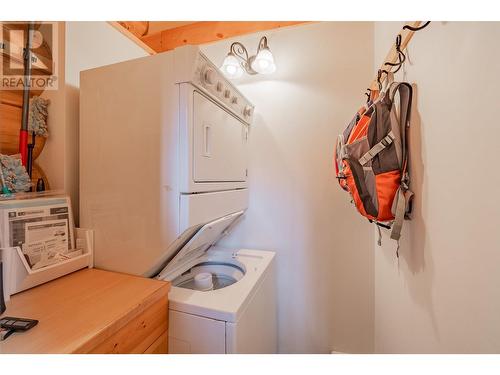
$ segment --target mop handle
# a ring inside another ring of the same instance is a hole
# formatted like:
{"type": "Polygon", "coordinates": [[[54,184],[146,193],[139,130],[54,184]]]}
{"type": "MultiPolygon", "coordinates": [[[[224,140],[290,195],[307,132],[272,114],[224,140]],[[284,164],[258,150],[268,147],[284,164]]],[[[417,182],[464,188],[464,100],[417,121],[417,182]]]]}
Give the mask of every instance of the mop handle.
{"type": "Polygon", "coordinates": [[[28,134],[27,130],[22,129],[20,130],[19,143],[19,151],[21,155],[21,159],[23,166],[26,166],[27,162],[28,152],[28,134]]]}
{"type": "Polygon", "coordinates": [[[27,150],[28,140],[28,129],[29,107],[29,101],[30,85],[32,65],[31,54],[31,49],[34,31],[34,23],[30,22],[28,25],[28,33],[25,50],[24,51],[24,74],[23,97],[22,118],[19,141],[19,151],[21,155],[22,165],[26,167],[28,148],[27,150]]]}

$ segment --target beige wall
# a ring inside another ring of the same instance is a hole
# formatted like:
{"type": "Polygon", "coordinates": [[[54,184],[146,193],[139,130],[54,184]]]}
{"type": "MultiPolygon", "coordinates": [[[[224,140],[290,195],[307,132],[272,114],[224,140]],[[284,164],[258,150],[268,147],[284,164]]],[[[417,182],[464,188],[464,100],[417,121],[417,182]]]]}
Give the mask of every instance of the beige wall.
{"type": "MultiPolygon", "coordinates": [[[[371,77],[373,62],[373,23],[332,23],[326,22],[307,25],[266,32],[270,47],[276,59],[277,71],[271,76],[248,77],[235,81],[242,92],[256,105],[255,120],[251,130],[250,185],[250,205],[245,221],[239,225],[229,240],[233,245],[273,250],[277,251],[277,262],[279,305],[279,348],[282,353],[326,353],[332,350],[351,352],[371,352],[373,347],[373,256],[371,227],[356,213],[347,196],[337,185],[333,172],[332,159],[336,137],[353,115],[363,98],[363,91],[371,77]]],[[[225,40],[202,48],[217,65],[222,62],[232,40],[225,40]]],[[[262,33],[238,38],[254,53],[262,33]]]]}
{"type": "MultiPolygon", "coordinates": [[[[478,23],[432,22],[429,27],[416,34],[408,50],[412,64],[407,66],[407,80],[417,85],[411,127],[411,161],[412,189],[416,192],[414,220],[405,227],[401,244],[399,269],[395,256],[395,245],[386,237],[382,248],[375,247],[375,351],[382,353],[402,352],[413,353],[477,353],[500,352],[500,274],[498,270],[500,262],[500,233],[497,216],[500,211],[500,197],[496,190],[500,183],[500,175],[495,171],[498,158],[500,130],[495,113],[499,107],[499,95],[500,23],[478,23]]],[[[376,22],[375,27],[375,63],[381,62],[401,25],[397,23],[376,22]]]]}
{"type": "Polygon", "coordinates": [[[45,91],[43,95],[51,100],[51,104],[49,108],[49,138],[43,152],[38,160],[46,173],[52,189],[62,189],[69,193],[73,203],[75,219],[78,224],[78,148],[79,140],[78,136],[79,108],[79,72],[83,70],[144,56],[148,53],[125,37],[106,22],[59,22],[59,89],[55,91],[45,91]]]}

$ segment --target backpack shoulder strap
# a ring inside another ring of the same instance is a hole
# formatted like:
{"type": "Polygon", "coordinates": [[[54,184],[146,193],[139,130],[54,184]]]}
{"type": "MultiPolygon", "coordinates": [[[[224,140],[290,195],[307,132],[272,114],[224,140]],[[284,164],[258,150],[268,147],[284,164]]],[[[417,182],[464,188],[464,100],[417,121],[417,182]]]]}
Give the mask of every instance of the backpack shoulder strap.
{"type": "Polygon", "coordinates": [[[402,147],[402,158],[401,181],[400,186],[396,194],[393,206],[393,211],[395,217],[391,233],[391,238],[395,240],[399,241],[404,220],[409,211],[413,194],[409,189],[408,156],[408,128],[410,125],[410,120],[412,96],[413,91],[411,85],[405,82],[399,83],[390,94],[391,102],[394,102],[395,94],[399,93],[399,123],[402,147]]]}
{"type": "Polygon", "coordinates": [[[399,110],[397,114],[399,125],[401,137],[402,149],[402,171],[405,172],[406,170],[408,147],[408,138],[407,129],[410,125],[410,119],[412,98],[413,90],[411,85],[405,82],[400,82],[395,84],[392,91],[390,93],[390,102],[393,103],[395,98],[396,94],[399,94],[399,110]]]}

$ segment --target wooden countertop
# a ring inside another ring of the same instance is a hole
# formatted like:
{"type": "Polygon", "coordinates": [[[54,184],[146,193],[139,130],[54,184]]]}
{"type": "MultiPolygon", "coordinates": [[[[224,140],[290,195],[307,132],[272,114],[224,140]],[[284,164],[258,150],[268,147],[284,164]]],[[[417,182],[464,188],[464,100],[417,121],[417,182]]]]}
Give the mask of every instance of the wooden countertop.
{"type": "Polygon", "coordinates": [[[147,308],[166,296],[170,288],[170,283],[151,279],[94,269],[84,269],[15,295],[6,303],[7,309],[2,316],[24,317],[39,320],[38,325],[25,333],[15,333],[4,341],[0,341],[0,353],[82,353],[103,342],[147,308]]]}

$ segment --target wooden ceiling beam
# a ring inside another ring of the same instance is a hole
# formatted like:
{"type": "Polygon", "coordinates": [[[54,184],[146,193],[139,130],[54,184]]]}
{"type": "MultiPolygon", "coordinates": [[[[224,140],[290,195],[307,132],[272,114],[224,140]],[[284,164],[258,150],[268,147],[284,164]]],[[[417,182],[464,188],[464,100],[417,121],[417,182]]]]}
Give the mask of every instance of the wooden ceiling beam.
{"type": "Polygon", "coordinates": [[[162,52],[174,49],[177,47],[185,45],[198,45],[247,34],[284,27],[305,23],[305,21],[205,21],[201,22],[196,22],[186,25],[166,30],[142,37],[139,39],[157,52],[162,52]]]}
{"type": "Polygon", "coordinates": [[[133,34],[139,38],[144,36],[148,33],[149,27],[149,21],[117,21],[120,25],[133,34]]]}

